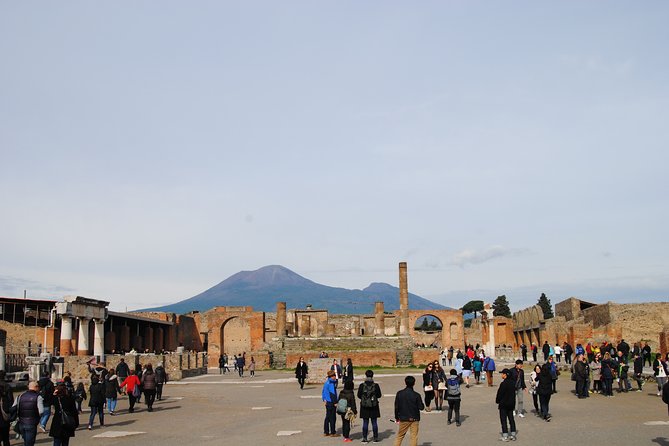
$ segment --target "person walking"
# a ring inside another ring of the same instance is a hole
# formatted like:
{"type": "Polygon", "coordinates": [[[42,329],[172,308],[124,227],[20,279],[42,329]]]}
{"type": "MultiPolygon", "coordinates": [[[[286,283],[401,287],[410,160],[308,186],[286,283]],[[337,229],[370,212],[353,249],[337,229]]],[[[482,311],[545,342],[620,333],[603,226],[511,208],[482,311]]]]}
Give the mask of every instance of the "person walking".
{"type": "Polygon", "coordinates": [[[245,359],[244,355],[238,355],[237,357],[236,364],[236,368],[239,374],[239,377],[243,377],[244,370],[245,364],[245,359]]]}
{"type": "Polygon", "coordinates": [[[40,422],[40,418],[44,411],[43,397],[39,393],[39,384],[35,381],[31,381],[28,386],[28,390],[19,396],[15,401],[14,406],[16,406],[19,432],[24,441],[24,446],[34,446],[37,433],[37,426],[40,422]]]}
{"type": "Polygon", "coordinates": [[[121,383],[120,387],[125,389],[128,396],[129,402],[129,413],[133,413],[135,404],[138,397],[141,393],[140,386],[140,380],[135,371],[131,370],[129,376],[121,383]]]}
{"type": "Polygon", "coordinates": [[[307,378],[308,374],[308,365],[304,362],[304,358],[300,357],[297,365],[295,369],[295,375],[298,382],[301,390],[303,390],[305,382],[307,378]]]}
{"type": "Polygon", "coordinates": [[[91,384],[89,388],[89,405],[91,412],[89,417],[88,430],[92,429],[96,414],[98,415],[100,426],[104,428],[104,408],[106,396],[106,391],[104,383],[101,383],[97,375],[93,375],[91,378],[91,384]]]}
{"type": "Polygon", "coordinates": [[[515,394],[516,400],[516,408],[514,411],[514,415],[518,414],[519,417],[524,418],[524,392],[526,392],[527,387],[525,382],[523,366],[523,361],[519,359],[520,360],[516,360],[514,368],[510,370],[511,378],[514,383],[515,394]]]}
{"type": "Polygon", "coordinates": [[[536,391],[539,396],[542,420],[543,419],[548,422],[552,419],[549,413],[549,406],[551,397],[553,392],[552,389],[552,377],[549,363],[545,363],[541,368],[539,373],[535,380],[537,383],[536,391]]]}
{"type": "Polygon", "coordinates": [[[662,392],[662,400],[668,407],[668,414],[669,412],[669,382],[668,382],[664,384],[662,392]]]}
{"type": "Polygon", "coordinates": [[[475,382],[476,385],[480,384],[482,367],[482,359],[478,356],[476,356],[473,361],[473,368],[474,372],[475,382]]]}
{"type": "Polygon", "coordinates": [[[151,364],[147,364],[144,372],[140,381],[142,385],[148,412],[152,412],[156,394],[157,378],[155,373],[151,364]]]}
{"type": "Polygon", "coordinates": [[[534,343],[532,343],[531,350],[532,350],[533,362],[537,362],[538,348],[536,344],[534,343]]]}
{"type": "Polygon", "coordinates": [[[77,407],[78,413],[82,413],[82,405],[83,401],[87,399],[87,395],[83,382],[79,382],[74,393],[76,405],[77,407]]]}
{"type": "Polygon", "coordinates": [[[553,348],[556,359],[557,363],[561,362],[562,350],[562,349],[559,344],[560,343],[556,343],[554,348],[553,348]]]}
{"type": "Polygon", "coordinates": [[[117,375],[119,383],[119,387],[121,384],[130,374],[130,369],[128,365],[123,357],[121,357],[118,364],[115,369],[115,374],[117,375]]]}
{"type": "Polygon", "coordinates": [[[456,426],[460,427],[460,413],[461,397],[460,384],[462,383],[462,379],[457,375],[457,371],[455,369],[451,369],[446,384],[447,389],[446,392],[446,397],[448,405],[448,415],[447,424],[451,425],[454,411],[455,413],[455,418],[456,426]]]}
{"type": "Polygon", "coordinates": [[[542,347],[542,352],[544,356],[544,360],[545,362],[548,361],[548,356],[549,358],[551,348],[548,343],[549,342],[545,341],[542,347]]]}
{"type": "Polygon", "coordinates": [[[643,361],[639,351],[632,354],[634,359],[633,364],[633,370],[634,378],[638,386],[637,392],[642,392],[643,382],[643,361]]]}
{"type": "Polygon", "coordinates": [[[530,385],[529,392],[532,396],[534,409],[534,413],[539,417],[541,416],[541,411],[538,403],[537,384],[537,379],[541,371],[541,367],[537,363],[530,375],[529,381],[530,385]]]}
{"type": "Polygon", "coordinates": [[[10,446],[10,422],[8,418],[14,401],[13,393],[11,388],[5,380],[5,370],[0,371],[0,408],[2,412],[0,418],[0,444],[3,446],[10,446]]]}
{"type": "Polygon", "coordinates": [[[117,404],[118,394],[120,390],[118,379],[113,368],[112,367],[107,375],[104,383],[105,389],[106,405],[110,415],[113,416],[115,415],[115,411],[117,404]]]}
{"type": "Polygon", "coordinates": [[[488,388],[493,386],[493,374],[496,369],[495,363],[492,357],[489,356],[484,359],[483,364],[483,369],[486,373],[486,378],[488,388]]]}
{"type": "Polygon", "coordinates": [[[250,376],[250,377],[254,377],[255,376],[255,372],[256,364],[255,360],[253,356],[251,356],[251,358],[248,370],[249,370],[250,376]]]}
{"type": "Polygon", "coordinates": [[[506,442],[510,440],[515,441],[517,433],[514,417],[514,413],[516,397],[515,385],[509,369],[503,369],[501,372],[502,381],[499,386],[495,401],[498,405],[500,419],[502,430],[502,434],[501,441],[506,442]]]}
{"type": "Polygon", "coordinates": [[[447,378],[444,370],[439,364],[438,359],[433,362],[434,377],[436,377],[436,382],[433,381],[432,385],[436,391],[435,396],[436,403],[438,412],[443,410],[444,395],[446,388],[446,380],[447,378]]]}
{"type": "Polygon", "coordinates": [[[527,362],[527,355],[528,349],[526,344],[524,343],[523,342],[520,346],[521,352],[522,361],[527,362]]]}
{"type": "MultiPolygon", "coordinates": [[[[463,358],[462,369],[462,376],[467,388],[470,388],[469,379],[472,373],[472,361],[468,354],[463,358]]],[[[468,352],[473,352],[473,350],[469,350],[468,352]]]]}
{"type": "Polygon", "coordinates": [[[360,417],[363,421],[362,430],[362,443],[368,443],[369,421],[371,420],[373,435],[373,440],[375,443],[379,442],[379,434],[377,420],[380,416],[379,399],[382,395],[379,385],[374,382],[373,377],[374,374],[372,370],[365,371],[365,381],[358,387],[357,395],[360,400],[360,417]]]}
{"type": "Polygon", "coordinates": [[[399,425],[398,431],[394,446],[401,446],[403,440],[407,432],[410,431],[410,446],[417,446],[419,429],[420,415],[420,411],[424,409],[424,405],[420,396],[413,388],[415,384],[415,379],[412,375],[405,378],[405,389],[399,391],[396,395],[394,405],[394,414],[395,420],[399,425]]]}
{"type": "Polygon", "coordinates": [[[667,383],[667,377],[669,374],[669,370],[667,366],[667,361],[662,359],[661,353],[657,353],[655,359],[653,363],[653,369],[657,384],[658,388],[658,396],[661,396],[662,394],[664,384],[667,383]]]}
{"type": "Polygon", "coordinates": [[[437,390],[433,384],[436,380],[438,382],[436,375],[434,371],[434,365],[431,363],[426,366],[423,375],[423,387],[425,398],[425,409],[427,412],[431,412],[430,405],[432,400],[436,398],[436,394],[437,390]]]}
{"type": "Polygon", "coordinates": [[[552,380],[552,391],[553,393],[557,393],[556,386],[557,381],[559,372],[558,371],[557,366],[552,356],[550,356],[549,355],[547,364],[549,364],[552,380]]]}
{"type": "Polygon", "coordinates": [[[54,437],[53,446],[68,446],[71,437],[75,437],[75,432],[79,424],[78,412],[76,407],[74,398],[69,394],[64,383],[58,383],[55,389],[54,396],[54,415],[49,432],[49,436],[54,437]],[[67,418],[71,419],[74,423],[72,426],[64,422],[67,418]]]}
{"type": "Polygon", "coordinates": [[[354,373],[353,366],[351,358],[347,358],[347,364],[344,373],[344,380],[353,382],[354,380],[354,373]]]}
{"type": "Polygon", "coordinates": [[[44,372],[38,382],[39,386],[39,392],[43,399],[44,411],[40,418],[39,428],[42,432],[46,432],[46,426],[51,414],[51,408],[53,401],[55,388],[51,380],[49,372],[44,372]]]}
{"type": "Polygon", "coordinates": [[[162,362],[159,362],[155,369],[156,379],[156,400],[161,401],[162,399],[162,395],[164,384],[168,383],[168,376],[166,372],[162,362]]]}
{"type": "Polygon", "coordinates": [[[219,358],[218,362],[219,370],[219,374],[223,374],[226,372],[225,368],[226,364],[226,360],[225,355],[220,355],[219,358]]]}
{"type": "Polygon", "coordinates": [[[336,382],[335,373],[333,370],[327,370],[327,378],[323,386],[322,393],[322,399],[325,405],[326,413],[324,421],[324,436],[333,437],[337,437],[336,430],[336,405],[338,400],[335,382],[336,382]]]}
{"type": "Polygon", "coordinates": [[[347,411],[344,413],[340,413],[342,421],[342,426],[343,442],[352,442],[350,435],[350,419],[347,417],[349,408],[354,414],[358,413],[356,404],[356,400],[354,392],[354,382],[345,378],[344,383],[344,389],[340,392],[338,401],[346,400],[347,411]]]}

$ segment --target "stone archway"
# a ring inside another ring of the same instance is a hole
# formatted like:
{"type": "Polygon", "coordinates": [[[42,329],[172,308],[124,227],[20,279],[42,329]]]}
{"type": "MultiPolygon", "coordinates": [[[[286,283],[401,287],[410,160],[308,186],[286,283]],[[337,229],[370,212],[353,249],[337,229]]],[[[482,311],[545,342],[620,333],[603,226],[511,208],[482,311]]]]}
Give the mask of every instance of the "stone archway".
{"type": "Polygon", "coordinates": [[[231,357],[234,355],[252,351],[251,344],[251,332],[249,322],[243,318],[235,316],[224,321],[221,326],[220,333],[220,351],[226,353],[231,357]]]}

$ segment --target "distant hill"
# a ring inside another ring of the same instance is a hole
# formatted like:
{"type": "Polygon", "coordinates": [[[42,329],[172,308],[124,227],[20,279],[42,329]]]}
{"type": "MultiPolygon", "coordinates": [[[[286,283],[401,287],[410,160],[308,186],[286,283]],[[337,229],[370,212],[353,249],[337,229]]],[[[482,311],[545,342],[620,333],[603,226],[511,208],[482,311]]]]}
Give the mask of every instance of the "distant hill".
{"type": "MultiPolygon", "coordinates": [[[[390,311],[399,309],[399,288],[383,283],[373,283],[363,290],[353,290],[322,285],[305,278],[282,266],[273,265],[263,267],[254,271],[242,271],[233,275],[211,288],[191,298],[173,304],[137,311],[160,311],[184,314],[195,310],[204,311],[216,306],[251,306],[258,311],[275,312],[277,301],[285,301],[288,309],[295,308],[303,308],[309,303],[316,309],[326,309],[335,314],[373,313],[375,301],[383,301],[385,310],[390,311]]],[[[449,308],[410,293],[409,298],[409,308],[425,310],[449,308]]]]}

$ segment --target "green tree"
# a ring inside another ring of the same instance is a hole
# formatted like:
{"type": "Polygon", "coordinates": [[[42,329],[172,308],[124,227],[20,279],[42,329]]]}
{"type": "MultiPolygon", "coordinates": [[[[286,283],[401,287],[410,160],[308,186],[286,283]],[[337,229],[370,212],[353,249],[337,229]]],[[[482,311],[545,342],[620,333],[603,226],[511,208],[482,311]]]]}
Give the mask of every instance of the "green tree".
{"type": "Polygon", "coordinates": [[[437,321],[433,319],[430,323],[429,326],[429,331],[437,331],[439,328],[437,324],[437,321]]]}
{"type": "Polygon", "coordinates": [[[500,316],[511,317],[511,314],[508,301],[506,295],[498,296],[492,305],[493,311],[493,316],[500,316]]]}
{"type": "Polygon", "coordinates": [[[472,300],[465,304],[461,309],[464,315],[465,314],[474,313],[474,318],[476,318],[477,312],[479,312],[483,311],[484,307],[484,302],[480,300],[472,300]]]}
{"type": "Polygon", "coordinates": [[[550,319],[554,317],[554,314],[552,310],[552,306],[550,300],[543,292],[538,300],[538,305],[542,308],[543,312],[543,315],[544,319],[550,319]]]}
{"type": "Polygon", "coordinates": [[[423,331],[427,331],[429,328],[427,318],[428,317],[424,317],[422,322],[420,326],[419,330],[423,331]]]}

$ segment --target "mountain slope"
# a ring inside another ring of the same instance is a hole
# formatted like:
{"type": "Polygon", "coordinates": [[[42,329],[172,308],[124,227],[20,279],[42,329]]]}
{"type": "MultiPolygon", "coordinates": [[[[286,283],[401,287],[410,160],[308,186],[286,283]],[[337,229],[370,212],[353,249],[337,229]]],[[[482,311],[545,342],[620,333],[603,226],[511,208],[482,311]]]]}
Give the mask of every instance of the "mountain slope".
{"type": "MultiPolygon", "coordinates": [[[[331,313],[342,314],[373,313],[375,301],[384,301],[386,311],[399,310],[399,288],[383,283],[373,283],[363,290],[352,290],[321,285],[303,277],[282,266],[272,265],[253,271],[242,271],[233,275],[211,288],[191,298],[173,304],[137,311],[163,311],[183,314],[194,310],[205,311],[215,306],[252,306],[254,310],[271,312],[276,311],[276,302],[285,301],[288,308],[302,308],[311,303],[315,309],[328,309],[331,313]]],[[[446,307],[410,293],[409,298],[409,309],[445,309],[446,307]]]]}

